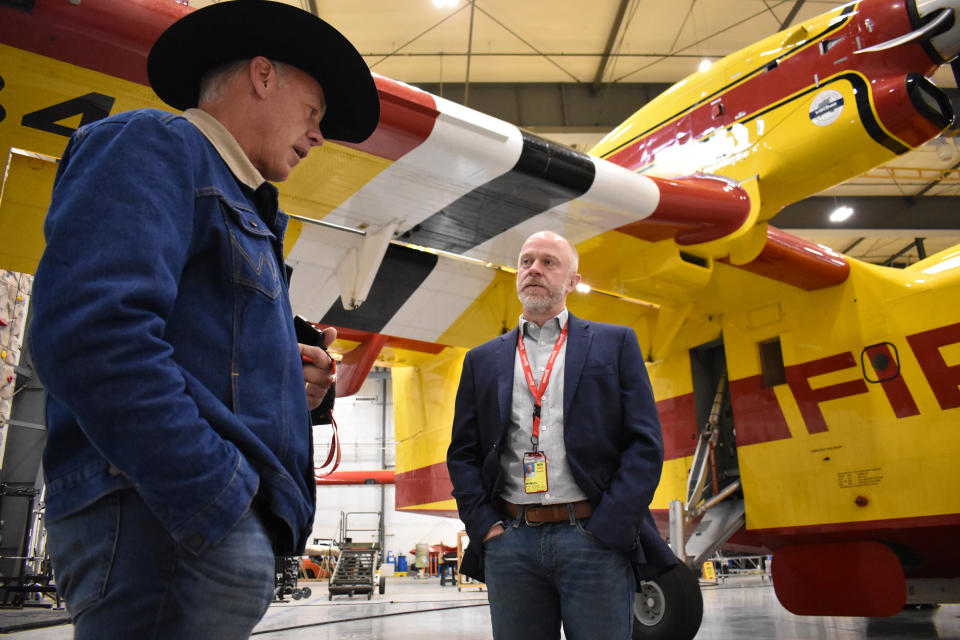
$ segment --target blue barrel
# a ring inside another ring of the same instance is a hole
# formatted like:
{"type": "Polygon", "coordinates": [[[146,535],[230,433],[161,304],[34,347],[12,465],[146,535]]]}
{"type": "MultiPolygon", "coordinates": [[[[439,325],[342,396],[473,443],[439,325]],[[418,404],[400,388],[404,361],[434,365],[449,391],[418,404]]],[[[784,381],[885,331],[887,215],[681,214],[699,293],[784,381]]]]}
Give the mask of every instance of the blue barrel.
{"type": "Polygon", "coordinates": [[[407,558],[403,555],[399,555],[396,560],[396,571],[401,572],[407,572],[407,558]]]}

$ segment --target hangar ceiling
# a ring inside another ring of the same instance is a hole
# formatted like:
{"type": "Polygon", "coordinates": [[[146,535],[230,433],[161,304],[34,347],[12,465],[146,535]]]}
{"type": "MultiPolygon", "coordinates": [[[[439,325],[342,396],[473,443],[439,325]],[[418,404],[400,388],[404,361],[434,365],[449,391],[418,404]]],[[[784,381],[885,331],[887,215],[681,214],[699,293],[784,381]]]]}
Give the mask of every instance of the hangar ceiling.
{"type": "MultiPolygon", "coordinates": [[[[716,60],[773,33],[846,3],[826,0],[554,0],[284,0],[321,16],[347,35],[376,72],[489,113],[547,137],[585,150],[650,98],[696,70],[702,59],[716,60]]],[[[954,128],[936,140],[881,167],[785,209],[772,223],[803,237],[870,262],[904,265],[960,243],[960,138],[954,128]],[[828,214],[839,205],[853,206],[855,214],[844,223],[830,223],[828,214]]],[[[955,110],[960,109],[960,93],[949,67],[943,66],[932,79],[950,94],[955,110]]],[[[190,0],[193,7],[209,4],[209,0],[190,0]]]]}

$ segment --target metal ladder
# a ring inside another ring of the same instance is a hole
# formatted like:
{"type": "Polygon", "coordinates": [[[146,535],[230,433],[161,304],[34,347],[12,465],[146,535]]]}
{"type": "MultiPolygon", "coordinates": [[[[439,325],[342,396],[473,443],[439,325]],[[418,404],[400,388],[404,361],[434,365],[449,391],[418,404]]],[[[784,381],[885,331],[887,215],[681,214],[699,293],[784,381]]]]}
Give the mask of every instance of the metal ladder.
{"type": "Polygon", "coordinates": [[[745,524],[745,507],[743,497],[731,497],[742,487],[739,479],[718,490],[715,485],[714,494],[708,500],[702,500],[719,434],[718,424],[720,412],[727,389],[727,374],[725,368],[720,377],[709,417],[701,432],[688,479],[686,502],[675,500],[670,503],[669,518],[669,530],[670,545],[676,556],[690,566],[697,568],[745,524]],[[686,530],[693,521],[700,516],[704,517],[687,541],[686,530]]]}
{"type": "Polygon", "coordinates": [[[340,535],[340,548],[338,560],[329,580],[329,601],[335,595],[347,595],[351,597],[355,594],[367,594],[367,598],[370,599],[379,581],[379,593],[384,593],[384,583],[376,573],[379,566],[380,548],[379,541],[367,543],[353,541],[353,534],[360,532],[380,532],[382,528],[382,516],[380,512],[352,512],[341,514],[340,535]],[[377,515],[377,527],[373,529],[350,528],[349,523],[350,516],[377,515]]]}

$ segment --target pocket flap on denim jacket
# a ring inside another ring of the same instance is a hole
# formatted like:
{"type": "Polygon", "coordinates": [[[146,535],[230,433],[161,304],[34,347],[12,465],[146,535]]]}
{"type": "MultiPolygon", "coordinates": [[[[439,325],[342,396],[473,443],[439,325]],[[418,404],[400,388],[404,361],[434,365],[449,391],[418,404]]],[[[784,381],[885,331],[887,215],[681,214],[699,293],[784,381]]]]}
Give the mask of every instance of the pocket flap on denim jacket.
{"type": "Polygon", "coordinates": [[[228,213],[233,220],[246,232],[253,235],[273,238],[274,234],[271,231],[254,210],[244,207],[233,201],[221,197],[221,203],[224,211],[228,213]]]}
{"type": "Polygon", "coordinates": [[[226,217],[231,246],[232,278],[235,283],[258,290],[272,299],[280,293],[283,282],[274,252],[272,241],[274,235],[256,213],[248,209],[235,207],[230,201],[221,198],[221,204],[226,217]]]}

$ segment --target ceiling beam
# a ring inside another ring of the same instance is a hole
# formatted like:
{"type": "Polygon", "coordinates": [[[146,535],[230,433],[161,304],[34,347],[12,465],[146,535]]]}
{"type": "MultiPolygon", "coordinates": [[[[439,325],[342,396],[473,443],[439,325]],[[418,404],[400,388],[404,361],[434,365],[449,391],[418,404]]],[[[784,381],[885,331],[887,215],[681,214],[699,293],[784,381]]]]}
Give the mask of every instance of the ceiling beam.
{"type": "Polygon", "coordinates": [[[627,7],[628,7],[630,0],[621,0],[617,15],[608,37],[605,49],[592,84],[592,91],[597,92],[602,85],[602,80],[606,70],[616,39],[616,37],[622,27],[627,7]]]}
{"type": "Polygon", "coordinates": [[[863,242],[866,238],[861,236],[853,242],[840,251],[840,253],[847,254],[853,249],[863,242]]]}
{"type": "Polygon", "coordinates": [[[471,0],[470,4],[471,7],[469,23],[468,42],[466,64],[466,72],[464,86],[464,95],[463,102],[464,106],[469,106],[470,72],[473,34],[474,28],[475,0],[471,0]]]}
{"type": "MultiPolygon", "coordinates": [[[[885,266],[889,266],[893,265],[896,259],[912,250],[912,249],[917,248],[919,253],[924,254],[923,245],[923,238],[916,238],[915,240],[899,251],[887,258],[882,264],[885,266]]],[[[921,259],[923,259],[924,255],[921,255],[921,259]]]]}
{"type": "Polygon", "coordinates": [[[774,226],[787,230],[816,229],[834,232],[856,232],[856,236],[871,235],[867,231],[887,230],[906,231],[951,231],[960,230],[960,218],[956,214],[958,198],[954,196],[929,196],[913,200],[903,197],[879,196],[836,197],[828,196],[818,196],[805,199],[786,207],[770,221],[774,226]],[[844,222],[836,223],[829,221],[830,213],[841,205],[852,207],[855,213],[844,222]]]}
{"type": "Polygon", "coordinates": [[[783,21],[780,26],[781,31],[788,28],[796,17],[799,11],[805,3],[805,0],[797,0],[793,6],[787,16],[783,21]]]}
{"type": "MultiPolygon", "coordinates": [[[[960,160],[951,167],[949,171],[945,171],[940,174],[940,176],[927,185],[917,193],[911,196],[914,200],[923,197],[929,191],[941,183],[949,174],[952,171],[960,168],[960,160]]],[[[950,101],[954,105],[955,111],[959,103],[956,101],[950,101]]]]}

